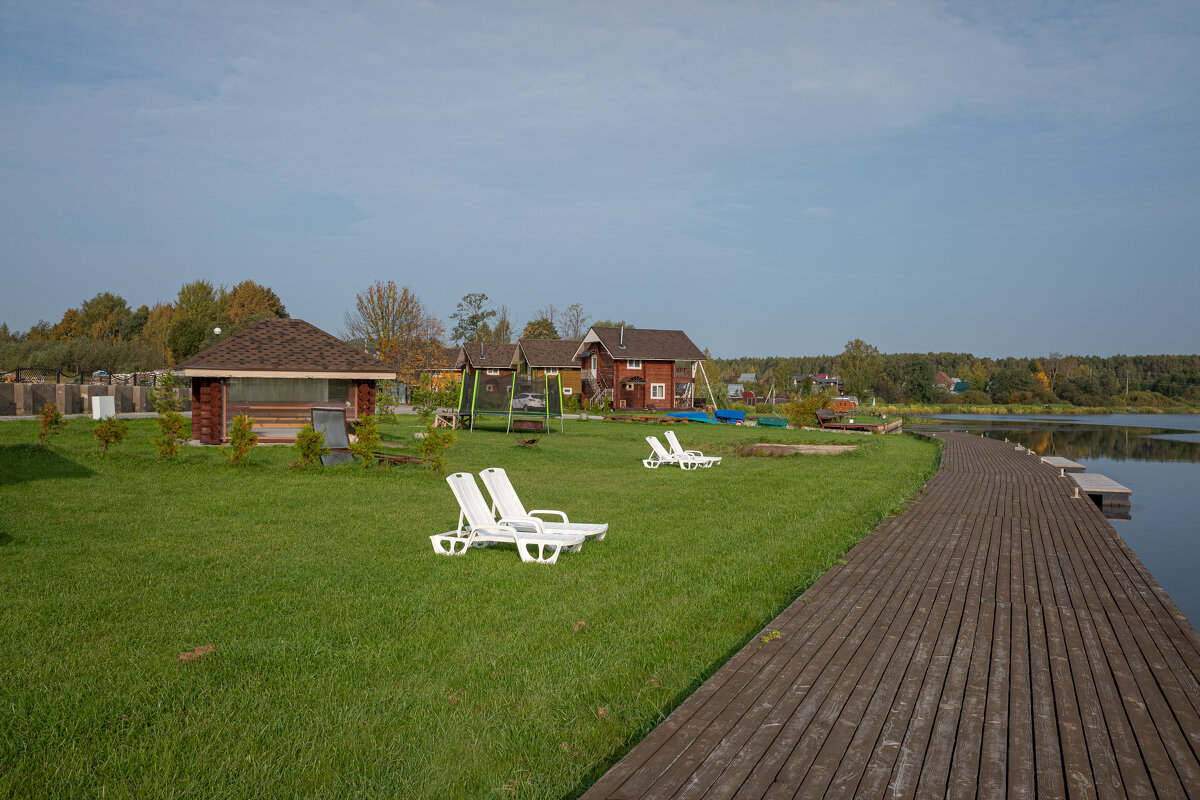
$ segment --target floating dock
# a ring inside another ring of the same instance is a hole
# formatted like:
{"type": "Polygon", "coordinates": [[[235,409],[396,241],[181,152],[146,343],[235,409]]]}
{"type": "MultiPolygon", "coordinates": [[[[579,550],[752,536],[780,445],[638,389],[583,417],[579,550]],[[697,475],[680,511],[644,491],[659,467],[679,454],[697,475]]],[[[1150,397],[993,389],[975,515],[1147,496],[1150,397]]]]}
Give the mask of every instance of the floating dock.
{"type": "Polygon", "coordinates": [[[1131,502],[1131,490],[1108,477],[1100,474],[1086,474],[1076,473],[1069,476],[1079,485],[1079,490],[1093,500],[1098,505],[1109,506],[1107,505],[1128,506],[1131,502]]]}
{"type": "Polygon", "coordinates": [[[1068,473],[1081,473],[1086,471],[1086,466],[1078,463],[1066,458],[1055,456],[1041,457],[1041,462],[1057,469],[1061,469],[1068,473]]]}

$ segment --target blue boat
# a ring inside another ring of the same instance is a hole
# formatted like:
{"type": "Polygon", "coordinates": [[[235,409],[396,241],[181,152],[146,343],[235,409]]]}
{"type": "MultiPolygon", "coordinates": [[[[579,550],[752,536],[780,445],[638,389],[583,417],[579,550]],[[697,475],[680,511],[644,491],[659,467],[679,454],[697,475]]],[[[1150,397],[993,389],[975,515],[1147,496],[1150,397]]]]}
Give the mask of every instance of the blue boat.
{"type": "Polygon", "coordinates": [[[701,412],[674,412],[664,415],[669,418],[677,418],[712,424],[743,424],[745,420],[745,411],[717,410],[715,414],[715,419],[701,412]]]}
{"type": "Polygon", "coordinates": [[[671,418],[687,419],[687,420],[712,424],[720,424],[719,421],[701,412],[674,412],[665,415],[666,417],[671,418]]]}

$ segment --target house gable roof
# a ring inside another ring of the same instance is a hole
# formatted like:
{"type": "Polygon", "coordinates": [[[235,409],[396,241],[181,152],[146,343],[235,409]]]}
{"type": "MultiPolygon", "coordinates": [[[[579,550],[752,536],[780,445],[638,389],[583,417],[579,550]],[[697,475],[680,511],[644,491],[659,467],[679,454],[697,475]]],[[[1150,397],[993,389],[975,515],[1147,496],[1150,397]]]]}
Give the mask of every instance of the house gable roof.
{"type": "Polygon", "coordinates": [[[467,364],[474,369],[492,368],[511,369],[516,361],[517,344],[467,342],[463,344],[462,348],[467,364]]]}
{"type": "Polygon", "coordinates": [[[247,377],[277,375],[281,377],[352,377],[368,379],[392,379],[396,373],[371,355],[365,354],[353,346],[302,320],[269,318],[255,322],[176,365],[175,369],[186,377],[243,375],[247,377]]]}
{"type": "Polygon", "coordinates": [[[629,328],[624,329],[622,348],[622,328],[592,327],[575,353],[578,358],[590,343],[597,342],[606,349],[615,360],[635,359],[647,361],[704,361],[705,356],[683,331],[629,328]]]}
{"type": "Polygon", "coordinates": [[[518,343],[525,360],[531,367],[538,368],[572,367],[579,369],[580,365],[574,356],[583,342],[579,340],[560,340],[520,339],[518,343]]]}

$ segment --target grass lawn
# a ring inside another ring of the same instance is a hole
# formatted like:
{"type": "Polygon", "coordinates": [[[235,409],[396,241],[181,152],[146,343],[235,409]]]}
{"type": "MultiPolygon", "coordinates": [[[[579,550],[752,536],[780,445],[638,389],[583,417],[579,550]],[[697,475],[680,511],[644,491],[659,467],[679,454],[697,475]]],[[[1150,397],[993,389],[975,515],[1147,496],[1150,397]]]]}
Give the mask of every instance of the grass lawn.
{"type": "MultiPolygon", "coordinates": [[[[454,558],[434,555],[428,536],[453,529],[458,510],[444,479],[420,468],[291,470],[292,448],[258,447],[247,468],[231,468],[216,448],[186,448],[171,462],[157,457],[151,420],[131,421],[129,439],[102,459],[91,435],[93,421],[77,419],[45,449],[36,447],[36,422],[0,422],[0,797],[569,797],[580,793],[861,537],[918,491],[937,464],[937,445],[905,436],[882,437],[706,425],[676,427],[684,446],[726,457],[712,470],[643,469],[647,434],[662,434],[659,426],[576,421],[527,450],[501,429],[461,433],[449,459],[453,472],[504,466],[528,507],[567,509],[573,520],[610,522],[609,535],[550,566],[521,563],[513,546],[497,546],[454,558]],[[854,443],[860,450],[846,455],[741,459],[735,448],[751,442],[854,443]],[[216,650],[183,663],[180,654],[209,644],[216,650]]],[[[409,442],[415,419],[382,429],[386,440],[409,442]]]]}

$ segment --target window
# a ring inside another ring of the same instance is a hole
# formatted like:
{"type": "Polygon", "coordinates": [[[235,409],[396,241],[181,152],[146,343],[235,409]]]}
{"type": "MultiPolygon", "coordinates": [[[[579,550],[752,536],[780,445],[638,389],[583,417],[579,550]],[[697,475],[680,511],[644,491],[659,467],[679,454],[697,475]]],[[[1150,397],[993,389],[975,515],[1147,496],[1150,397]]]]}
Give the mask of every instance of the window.
{"type": "Polygon", "coordinates": [[[497,368],[497,369],[490,368],[486,370],[486,374],[490,376],[498,376],[501,374],[501,370],[497,368]]]}
{"type": "Polygon", "coordinates": [[[660,400],[665,399],[665,384],[661,383],[652,383],[650,386],[650,396],[652,400],[660,400]]]}
{"type": "Polygon", "coordinates": [[[627,368],[630,370],[642,370],[642,361],[639,359],[629,359],[627,362],[627,368]]]}
{"type": "Polygon", "coordinates": [[[559,374],[559,370],[556,368],[548,368],[544,371],[546,376],[556,376],[559,374]]]}
{"type": "Polygon", "coordinates": [[[570,395],[574,392],[573,391],[571,387],[564,387],[562,390],[563,395],[570,395]]]}

